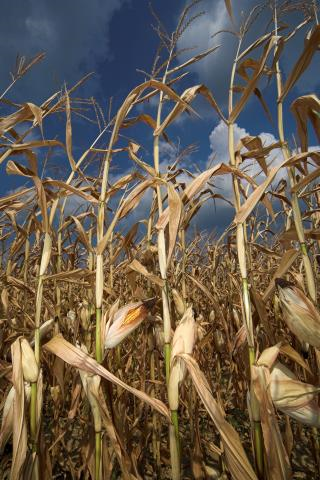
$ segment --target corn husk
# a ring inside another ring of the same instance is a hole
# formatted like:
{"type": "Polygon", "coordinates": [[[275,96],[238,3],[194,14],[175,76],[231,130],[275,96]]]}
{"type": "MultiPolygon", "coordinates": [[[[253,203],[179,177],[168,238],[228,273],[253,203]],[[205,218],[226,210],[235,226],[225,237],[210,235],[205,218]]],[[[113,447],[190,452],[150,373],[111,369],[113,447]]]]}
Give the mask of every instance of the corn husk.
{"type": "Polygon", "coordinates": [[[130,334],[137,328],[148,315],[150,310],[155,303],[155,299],[151,299],[143,301],[135,303],[131,303],[119,309],[109,321],[106,326],[105,340],[104,344],[106,349],[113,348],[118,345],[130,334]]]}
{"type": "Polygon", "coordinates": [[[282,279],[276,279],[276,284],[278,291],[283,318],[291,332],[296,335],[300,342],[305,342],[317,348],[320,348],[320,314],[313,304],[302,291],[293,285],[293,284],[282,279]]]}
{"type": "Polygon", "coordinates": [[[23,376],[25,381],[28,382],[33,383],[37,382],[38,377],[39,373],[39,368],[35,356],[34,352],[29,343],[26,339],[22,338],[20,342],[21,348],[21,357],[23,376]]]}
{"type": "Polygon", "coordinates": [[[320,427],[320,410],[315,398],[320,389],[310,384],[305,383],[298,380],[294,373],[281,363],[277,362],[274,366],[271,372],[270,382],[269,386],[271,397],[275,407],[292,418],[301,423],[315,427],[320,427]]]}
{"type": "Polygon", "coordinates": [[[81,306],[79,315],[82,328],[86,331],[89,327],[90,316],[89,311],[89,307],[88,302],[84,301],[81,306]]]}
{"type": "Polygon", "coordinates": [[[178,291],[174,289],[172,289],[172,295],[176,311],[177,311],[178,315],[179,315],[182,317],[185,312],[185,306],[182,298],[178,291]]]}
{"type": "Polygon", "coordinates": [[[177,410],[179,402],[179,386],[186,374],[186,368],[185,364],[181,358],[177,358],[177,356],[184,353],[192,355],[196,336],[196,323],[194,319],[194,315],[191,307],[189,306],[177,327],[173,337],[170,361],[170,373],[168,389],[168,395],[169,405],[171,410],[177,410]]]}
{"type": "MultiPolygon", "coordinates": [[[[2,415],[2,421],[0,433],[0,454],[2,454],[5,446],[12,434],[13,428],[13,407],[15,395],[15,390],[13,386],[12,386],[9,391],[5,401],[3,410],[2,415]]],[[[26,404],[28,405],[30,402],[31,392],[31,388],[30,383],[24,382],[24,389],[26,404]]]]}
{"type": "MultiPolygon", "coordinates": [[[[53,327],[54,323],[54,319],[52,318],[48,320],[41,325],[39,331],[40,336],[40,340],[42,340],[50,331],[53,327]]],[[[35,341],[34,340],[34,335],[29,341],[30,346],[33,348],[34,346],[35,341]]]]}

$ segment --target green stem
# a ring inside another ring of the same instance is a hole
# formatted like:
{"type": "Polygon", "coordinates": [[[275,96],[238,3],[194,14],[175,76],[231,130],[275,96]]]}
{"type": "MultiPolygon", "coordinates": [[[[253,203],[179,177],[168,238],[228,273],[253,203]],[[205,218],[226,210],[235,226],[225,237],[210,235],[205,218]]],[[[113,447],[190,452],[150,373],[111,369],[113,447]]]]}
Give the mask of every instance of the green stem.
{"type": "Polygon", "coordinates": [[[171,348],[170,343],[165,343],[164,348],[165,361],[165,365],[166,381],[168,385],[170,373],[170,360],[171,348]]]}

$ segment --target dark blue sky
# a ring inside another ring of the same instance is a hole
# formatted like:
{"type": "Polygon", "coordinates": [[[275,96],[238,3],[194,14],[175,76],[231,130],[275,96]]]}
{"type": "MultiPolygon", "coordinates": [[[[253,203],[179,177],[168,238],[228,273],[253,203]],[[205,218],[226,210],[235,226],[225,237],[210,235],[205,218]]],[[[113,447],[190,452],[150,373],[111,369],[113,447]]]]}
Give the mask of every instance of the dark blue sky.
{"type": "MultiPolygon", "coordinates": [[[[94,74],[76,95],[96,98],[106,116],[109,99],[113,96],[113,114],[133,87],[145,80],[145,76],[136,69],[150,71],[159,40],[152,27],[155,21],[152,17],[146,0],[41,0],[3,0],[0,22],[0,90],[4,91],[10,81],[9,73],[13,66],[17,54],[31,56],[40,51],[46,51],[46,58],[15,85],[6,98],[21,103],[28,101],[40,104],[66,82],[69,87],[85,74],[93,70],[94,74]]],[[[176,62],[182,62],[191,56],[212,46],[220,44],[219,50],[192,67],[189,74],[178,90],[200,83],[207,84],[225,112],[227,101],[228,77],[230,72],[236,44],[234,37],[226,33],[210,38],[215,31],[232,28],[222,0],[204,0],[194,7],[190,15],[204,12],[185,33],[179,42],[178,49],[197,47],[190,52],[180,53],[176,62]]],[[[190,170],[204,170],[208,164],[210,155],[215,152],[217,161],[228,161],[225,145],[225,132],[212,109],[208,108],[204,101],[196,101],[194,107],[202,118],[191,118],[186,114],[168,130],[171,141],[184,147],[196,143],[199,150],[184,161],[190,170]]],[[[252,99],[238,121],[239,134],[261,134],[269,143],[277,138],[276,129],[267,120],[257,99],[252,99]]],[[[97,127],[73,115],[74,145],[74,155],[76,159],[88,148],[98,133],[97,127]]],[[[153,0],[153,6],[169,32],[175,28],[179,14],[186,3],[182,0],[153,0]]],[[[311,68],[301,79],[286,102],[287,110],[292,100],[297,96],[308,93],[318,92],[319,82],[318,67],[319,55],[316,55],[311,68]]],[[[289,45],[281,62],[286,76],[301,50],[303,37],[308,30],[304,29],[289,45]]],[[[138,139],[145,148],[144,161],[152,161],[150,153],[152,133],[148,127],[140,127],[123,133],[138,139]]],[[[265,33],[271,12],[266,8],[254,23],[245,44],[265,33]]],[[[64,116],[57,116],[45,126],[45,138],[59,138],[64,141],[64,116]]],[[[246,19],[250,9],[258,4],[255,0],[234,0],[234,13],[238,23],[240,18],[246,19]]],[[[54,177],[56,165],[61,165],[62,169],[58,174],[67,177],[67,161],[58,151],[49,162],[48,174],[54,177]]],[[[273,82],[268,87],[264,81],[261,89],[276,121],[274,99],[276,94],[273,82]]],[[[8,177],[0,186],[2,193],[16,188],[23,183],[20,177],[8,177]]],[[[130,168],[129,161],[123,157],[113,160],[113,172],[117,173],[130,168]]],[[[164,164],[169,163],[176,153],[163,145],[162,160],[164,164]]],[[[295,129],[293,119],[289,113],[286,120],[286,129],[290,138],[295,129]]],[[[302,14],[287,16],[288,23],[301,21],[302,14]]],[[[217,214],[215,221],[225,223],[226,213],[217,214]]],[[[206,224],[207,210],[200,216],[201,224],[206,224]]],[[[1,106],[0,115],[5,113],[7,107],[1,106]]],[[[154,111],[150,105],[146,110],[154,115],[154,111]]],[[[109,139],[105,135],[102,145],[109,139]]],[[[221,181],[217,186],[225,188],[221,181]]],[[[92,110],[88,115],[94,119],[92,110]]]]}

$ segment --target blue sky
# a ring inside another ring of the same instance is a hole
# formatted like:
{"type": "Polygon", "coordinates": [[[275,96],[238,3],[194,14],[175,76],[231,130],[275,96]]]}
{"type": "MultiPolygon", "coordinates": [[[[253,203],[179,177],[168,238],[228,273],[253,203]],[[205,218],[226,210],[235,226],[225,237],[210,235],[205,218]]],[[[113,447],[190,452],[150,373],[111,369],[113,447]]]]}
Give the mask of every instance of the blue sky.
{"type": "MultiPolygon", "coordinates": [[[[113,97],[113,113],[132,88],[146,79],[137,69],[150,72],[158,43],[158,38],[152,27],[155,23],[145,0],[49,0],[3,0],[0,22],[0,90],[4,91],[10,80],[9,74],[17,54],[31,56],[40,51],[46,51],[46,59],[26,75],[8,94],[7,99],[21,103],[28,101],[40,104],[53,93],[61,88],[65,81],[69,87],[88,72],[95,72],[77,94],[86,97],[95,96],[106,116],[110,97],[113,97]]],[[[189,74],[178,90],[200,83],[208,85],[224,112],[227,104],[228,78],[236,46],[235,38],[226,32],[211,38],[216,31],[232,28],[223,0],[204,0],[195,6],[191,13],[207,12],[196,20],[179,41],[179,49],[195,47],[191,52],[180,53],[176,62],[182,62],[191,56],[212,46],[220,44],[218,51],[190,68],[189,74]]],[[[215,161],[228,161],[225,145],[225,132],[213,110],[208,108],[204,101],[196,101],[194,107],[201,118],[190,117],[186,114],[168,130],[172,142],[183,147],[195,143],[198,151],[186,159],[187,168],[205,170],[213,153],[217,154],[215,161]]],[[[238,122],[237,133],[257,135],[261,134],[270,142],[277,138],[276,128],[269,123],[256,99],[252,99],[238,122]]],[[[74,153],[76,160],[88,148],[98,133],[96,126],[73,116],[74,142],[74,153]]],[[[151,3],[169,32],[175,28],[179,14],[186,3],[181,0],[155,0],[151,3]]],[[[319,55],[316,55],[310,70],[301,79],[286,102],[287,110],[292,100],[299,95],[318,92],[319,82],[318,67],[319,55]]],[[[308,30],[304,29],[288,46],[282,61],[284,75],[288,74],[302,47],[302,39],[308,30]]],[[[223,225],[232,218],[232,211],[219,208],[212,223],[212,204],[198,216],[200,228],[209,224],[223,225]]],[[[151,131],[146,127],[141,127],[125,133],[139,140],[145,148],[144,161],[151,161],[151,131]]],[[[265,33],[271,12],[266,7],[254,24],[245,43],[265,33]]],[[[45,138],[59,138],[64,141],[64,116],[56,116],[45,128],[45,138]]],[[[57,151],[48,164],[48,174],[55,176],[57,166],[61,167],[59,174],[66,178],[68,172],[66,158],[57,151]]],[[[233,0],[234,11],[238,24],[240,18],[245,19],[250,9],[258,4],[255,0],[233,0]]],[[[9,176],[0,186],[2,194],[23,184],[21,178],[9,176]]],[[[113,161],[113,172],[117,174],[131,167],[124,155],[113,161]]],[[[274,83],[268,86],[265,81],[260,87],[268,102],[274,100],[276,93],[274,83]]],[[[163,164],[173,159],[176,152],[164,145],[162,156],[163,164]]],[[[289,139],[296,129],[290,113],[285,121],[289,139]]],[[[302,21],[301,13],[287,16],[288,23],[302,21]]],[[[216,184],[223,190],[225,184],[221,181],[216,184]]],[[[154,114],[152,105],[147,107],[147,111],[154,114]]],[[[6,107],[1,106],[0,115],[4,114],[6,107]]],[[[272,113],[275,121],[275,106],[273,102],[272,113]]],[[[106,144],[108,137],[103,137],[102,145],[106,144]]]]}

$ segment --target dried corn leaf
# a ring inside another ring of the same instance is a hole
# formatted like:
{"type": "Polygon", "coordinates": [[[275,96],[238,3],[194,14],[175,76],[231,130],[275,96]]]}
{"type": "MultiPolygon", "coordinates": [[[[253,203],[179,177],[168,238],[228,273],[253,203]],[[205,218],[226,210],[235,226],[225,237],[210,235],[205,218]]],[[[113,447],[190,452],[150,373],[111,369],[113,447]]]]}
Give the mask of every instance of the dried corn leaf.
{"type": "Polygon", "coordinates": [[[264,194],[269,185],[270,185],[275,177],[281,166],[277,166],[270,170],[269,174],[265,181],[260,185],[254,191],[248,198],[240,208],[235,217],[235,223],[239,224],[244,223],[264,194]]]}
{"type": "Polygon", "coordinates": [[[257,478],[242,445],[238,434],[230,424],[224,419],[224,414],[216,401],[213,397],[208,383],[205,377],[194,358],[187,354],[180,354],[179,356],[185,363],[191,377],[194,385],[204,405],[220,434],[224,448],[226,464],[234,480],[256,480],[257,478]]]}
{"type": "Polygon", "coordinates": [[[258,82],[264,71],[265,65],[269,55],[274,45],[276,39],[273,35],[270,39],[265,46],[261,57],[258,63],[260,67],[256,69],[251,79],[248,83],[240,99],[234,107],[229,117],[229,122],[234,123],[244,107],[252,93],[256,87],[258,82]]]}
{"type": "Polygon", "coordinates": [[[168,76],[190,65],[199,61],[207,56],[212,53],[220,47],[218,46],[214,46],[201,53],[196,55],[185,62],[169,70],[168,69],[167,76],[168,76]]]}
{"type": "Polygon", "coordinates": [[[12,128],[19,123],[24,121],[31,120],[35,121],[40,120],[40,124],[42,117],[41,109],[35,105],[31,103],[27,103],[22,106],[22,108],[12,114],[2,118],[0,118],[0,135],[12,128]]]}
{"type": "Polygon", "coordinates": [[[218,114],[221,119],[226,123],[226,120],[214,98],[208,88],[203,85],[196,85],[196,86],[186,89],[181,96],[184,103],[177,103],[172,110],[164,120],[160,126],[154,131],[154,136],[160,136],[167,127],[182,113],[186,110],[186,106],[193,101],[196,96],[200,94],[204,96],[209,103],[215,110],[218,114]]]}
{"type": "Polygon", "coordinates": [[[72,130],[71,117],[70,100],[69,95],[67,90],[65,93],[66,116],[66,146],[67,154],[72,171],[76,171],[76,165],[73,157],[72,150],[72,130]]]}
{"type": "Polygon", "coordinates": [[[96,374],[123,388],[142,400],[163,415],[170,421],[170,416],[168,408],[159,400],[151,397],[144,392],[131,387],[115,376],[92,358],[81,350],[65,340],[61,335],[57,335],[51,340],[43,346],[43,349],[58,356],[67,363],[77,368],[89,373],[96,374]]]}
{"type": "Polygon", "coordinates": [[[171,257],[173,253],[179,229],[181,216],[182,216],[182,202],[180,196],[171,183],[168,183],[167,188],[168,186],[168,197],[169,219],[169,242],[167,258],[167,268],[170,263],[171,257]]]}
{"type": "Polygon", "coordinates": [[[308,67],[319,45],[320,41],[320,26],[317,25],[309,39],[307,39],[305,45],[304,49],[293,68],[283,88],[279,101],[283,101],[286,96],[290,90],[295,84],[302,74],[308,67]]]}
{"type": "Polygon", "coordinates": [[[313,374],[309,366],[299,353],[289,344],[285,344],[280,346],[280,353],[285,355],[298,364],[303,368],[312,376],[313,376],[313,374]]]}
{"type": "Polygon", "coordinates": [[[134,259],[129,265],[128,263],[128,268],[141,274],[149,280],[154,283],[162,287],[164,286],[164,281],[160,278],[154,274],[150,273],[146,268],[146,267],[141,264],[137,259],[134,259]]]}
{"type": "Polygon", "coordinates": [[[71,216],[75,224],[79,234],[79,238],[80,238],[83,244],[86,248],[88,252],[92,252],[93,250],[88,237],[81,223],[76,216],[71,216]]]}
{"type": "Polygon", "coordinates": [[[287,273],[293,264],[299,256],[299,251],[295,249],[291,249],[284,252],[278,267],[269,284],[263,295],[263,300],[266,301],[272,294],[275,289],[275,278],[281,277],[287,273]]]}
{"type": "Polygon", "coordinates": [[[145,192],[147,188],[155,184],[155,179],[147,179],[137,185],[123,202],[120,207],[118,217],[120,219],[127,215],[131,211],[136,208],[145,192]]]}

